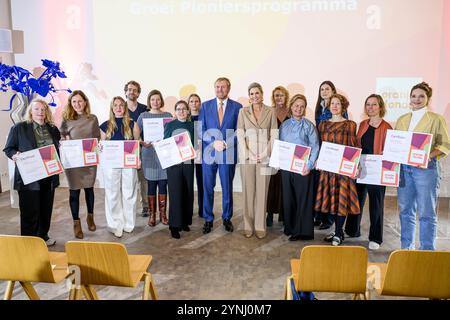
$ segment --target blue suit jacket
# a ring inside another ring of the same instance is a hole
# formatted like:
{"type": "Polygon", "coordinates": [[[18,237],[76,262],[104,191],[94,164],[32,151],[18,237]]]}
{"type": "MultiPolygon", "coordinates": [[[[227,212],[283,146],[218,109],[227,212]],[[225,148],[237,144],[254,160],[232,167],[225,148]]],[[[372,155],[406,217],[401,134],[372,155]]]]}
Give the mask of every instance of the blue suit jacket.
{"type": "Polygon", "coordinates": [[[199,136],[202,140],[202,158],[203,163],[211,164],[213,162],[220,164],[236,164],[237,160],[237,140],[236,133],[239,111],[242,107],[241,104],[228,98],[228,99],[221,127],[219,124],[217,106],[217,98],[202,103],[199,118],[201,125],[199,125],[199,136]],[[223,141],[227,144],[227,148],[222,152],[216,152],[211,144],[216,140],[223,141]]]}

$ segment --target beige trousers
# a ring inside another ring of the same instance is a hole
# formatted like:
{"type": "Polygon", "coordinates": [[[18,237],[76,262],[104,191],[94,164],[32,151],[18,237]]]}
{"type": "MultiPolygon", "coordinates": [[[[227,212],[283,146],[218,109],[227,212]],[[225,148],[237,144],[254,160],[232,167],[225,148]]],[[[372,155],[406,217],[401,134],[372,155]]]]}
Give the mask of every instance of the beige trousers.
{"type": "Polygon", "coordinates": [[[143,208],[147,208],[149,207],[148,202],[147,188],[148,188],[147,180],[145,178],[143,171],[143,169],[142,168],[137,170],[139,183],[140,195],[140,203],[142,207],[143,208]]]}
{"type": "Polygon", "coordinates": [[[270,178],[270,174],[267,174],[268,170],[267,164],[261,164],[242,164],[240,168],[241,172],[243,199],[243,206],[244,228],[245,231],[266,231],[266,217],[267,195],[270,178]]]}

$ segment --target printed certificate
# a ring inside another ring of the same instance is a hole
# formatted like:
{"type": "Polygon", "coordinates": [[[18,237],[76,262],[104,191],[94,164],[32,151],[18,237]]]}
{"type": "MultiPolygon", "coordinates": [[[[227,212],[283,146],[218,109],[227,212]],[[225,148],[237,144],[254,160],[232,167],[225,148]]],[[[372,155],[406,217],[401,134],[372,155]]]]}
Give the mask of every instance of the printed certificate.
{"type": "Polygon", "coordinates": [[[383,160],[405,164],[427,169],[428,165],[429,157],[433,135],[431,134],[405,131],[391,130],[387,130],[387,134],[383,154],[383,160]]]}
{"type": "Polygon", "coordinates": [[[400,165],[401,164],[383,160],[381,155],[361,155],[360,163],[361,167],[361,170],[358,178],[356,183],[366,184],[387,186],[398,187],[399,183],[400,165]]]}
{"type": "Polygon", "coordinates": [[[343,145],[326,142],[323,142],[320,150],[319,155],[316,166],[317,169],[339,174],[351,177],[354,177],[358,166],[361,154],[362,149],[343,145]]]}
{"type": "Polygon", "coordinates": [[[269,163],[269,166],[275,168],[296,173],[302,173],[305,169],[311,152],[311,148],[304,146],[283,141],[275,140],[273,145],[272,152],[269,163]]]}
{"type": "Polygon", "coordinates": [[[61,141],[60,146],[61,163],[65,169],[97,165],[99,161],[96,149],[99,141],[95,138],[90,139],[68,140],[61,141]]]}
{"type": "Polygon", "coordinates": [[[140,168],[139,147],[139,141],[133,140],[104,140],[100,142],[101,147],[100,158],[100,165],[104,168],[140,168]]]}
{"type": "Polygon", "coordinates": [[[158,158],[163,169],[167,168],[185,161],[193,159],[196,157],[196,153],[192,145],[190,137],[188,132],[183,132],[169,138],[156,142],[153,145],[157,154],[158,158]]]}
{"type": "Polygon", "coordinates": [[[16,163],[22,179],[25,185],[42,179],[54,175],[62,173],[64,171],[56,150],[53,144],[51,145],[21,153],[17,157],[16,163]]]}
{"type": "Polygon", "coordinates": [[[174,119],[172,118],[144,118],[143,121],[143,137],[145,142],[154,142],[158,141],[163,140],[164,136],[164,125],[169,122],[170,122],[174,119]]]}

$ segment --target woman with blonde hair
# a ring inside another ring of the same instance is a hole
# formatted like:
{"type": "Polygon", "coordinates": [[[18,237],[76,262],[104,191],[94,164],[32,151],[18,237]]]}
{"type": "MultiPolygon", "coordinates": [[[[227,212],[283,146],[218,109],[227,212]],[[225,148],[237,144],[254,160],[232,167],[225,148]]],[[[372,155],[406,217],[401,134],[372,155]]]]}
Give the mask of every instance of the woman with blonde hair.
{"type": "Polygon", "coordinates": [[[304,146],[310,147],[311,151],[309,159],[304,168],[303,172],[297,173],[281,170],[281,174],[283,190],[283,203],[285,224],[284,233],[290,236],[289,241],[306,240],[310,240],[314,238],[313,214],[314,194],[314,177],[310,172],[314,168],[319,152],[319,138],[315,127],[313,123],[305,118],[307,103],[306,97],[302,94],[298,94],[293,96],[289,103],[289,110],[290,118],[283,123],[280,128],[280,140],[304,146]]]}
{"type": "MultiPolygon", "coordinates": [[[[88,98],[83,91],[76,90],[71,93],[69,97],[63,113],[63,118],[60,129],[61,135],[63,140],[68,140],[94,138],[100,139],[100,130],[97,117],[91,113],[90,103],[88,98]]],[[[96,231],[96,226],[94,220],[94,186],[96,178],[97,166],[89,166],[85,167],[64,169],[66,175],[69,187],[69,202],[74,225],[74,236],[79,239],[83,239],[83,233],[79,216],[79,198],[81,189],[84,189],[87,211],[87,223],[89,231],[96,231]]]]}
{"type": "MultiPolygon", "coordinates": [[[[105,211],[107,223],[110,230],[118,238],[122,237],[123,232],[129,233],[133,231],[135,224],[137,197],[137,170],[134,168],[104,168],[105,202],[105,211]]],[[[134,140],[133,131],[135,124],[133,120],[129,117],[128,109],[125,101],[121,96],[117,96],[112,99],[110,107],[109,120],[100,125],[102,140],[134,140]]]]}
{"type": "MultiPolygon", "coordinates": [[[[361,210],[361,215],[348,215],[344,232],[351,237],[360,237],[360,224],[367,193],[369,197],[370,228],[369,230],[369,249],[374,250],[379,249],[382,243],[383,233],[384,201],[386,187],[377,185],[361,184],[357,184],[358,197],[361,210]]],[[[361,122],[357,135],[358,146],[362,148],[362,154],[372,154],[381,155],[383,152],[387,131],[393,128],[383,118],[386,112],[386,109],[383,98],[377,94],[373,94],[367,97],[364,105],[366,114],[369,118],[361,122]]]]}
{"type": "MultiPolygon", "coordinates": [[[[267,200],[267,214],[266,223],[268,227],[273,226],[273,214],[278,214],[278,222],[284,221],[283,214],[282,184],[281,181],[281,172],[279,171],[270,177],[269,187],[268,191],[267,200]]],[[[283,122],[290,117],[288,104],[289,100],[289,92],[284,86],[278,86],[272,90],[272,107],[274,108],[275,114],[277,118],[277,124],[279,128],[283,122]]]]}
{"type": "MultiPolygon", "coordinates": [[[[18,191],[19,198],[20,220],[21,235],[41,237],[49,247],[53,245],[57,242],[48,236],[48,232],[50,228],[54,197],[55,188],[59,186],[59,175],[54,175],[25,185],[16,166],[14,177],[14,189],[18,191]]],[[[59,153],[59,149],[60,133],[57,127],[53,124],[52,115],[50,108],[46,101],[39,99],[33,99],[29,105],[26,112],[26,121],[18,123],[11,128],[5,147],[3,150],[8,158],[16,161],[20,153],[28,151],[53,144],[59,153]]]]}
{"type": "Polygon", "coordinates": [[[278,127],[274,109],[263,104],[263,91],[261,85],[257,83],[253,83],[249,85],[248,90],[250,105],[241,109],[238,116],[237,131],[238,146],[242,180],[243,200],[244,232],[245,237],[250,238],[254,233],[257,238],[261,239],[266,236],[266,212],[267,194],[270,178],[268,164],[274,140],[278,137],[278,127]]]}

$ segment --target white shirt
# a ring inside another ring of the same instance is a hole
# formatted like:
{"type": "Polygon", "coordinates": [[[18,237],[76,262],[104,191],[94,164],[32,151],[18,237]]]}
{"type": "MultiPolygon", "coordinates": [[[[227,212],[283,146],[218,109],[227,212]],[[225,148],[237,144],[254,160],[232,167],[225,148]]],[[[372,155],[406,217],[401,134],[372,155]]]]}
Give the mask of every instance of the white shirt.
{"type": "Polygon", "coordinates": [[[428,107],[424,107],[418,110],[412,111],[412,115],[408,131],[414,131],[415,128],[420,121],[426,113],[428,111],[428,107]]]}
{"type": "MultiPolygon", "coordinates": [[[[227,97],[226,99],[225,99],[222,101],[223,105],[223,114],[225,114],[226,107],[228,99],[227,97]]],[[[219,109],[219,105],[220,101],[217,97],[216,99],[217,105],[217,110],[219,109]]]]}

